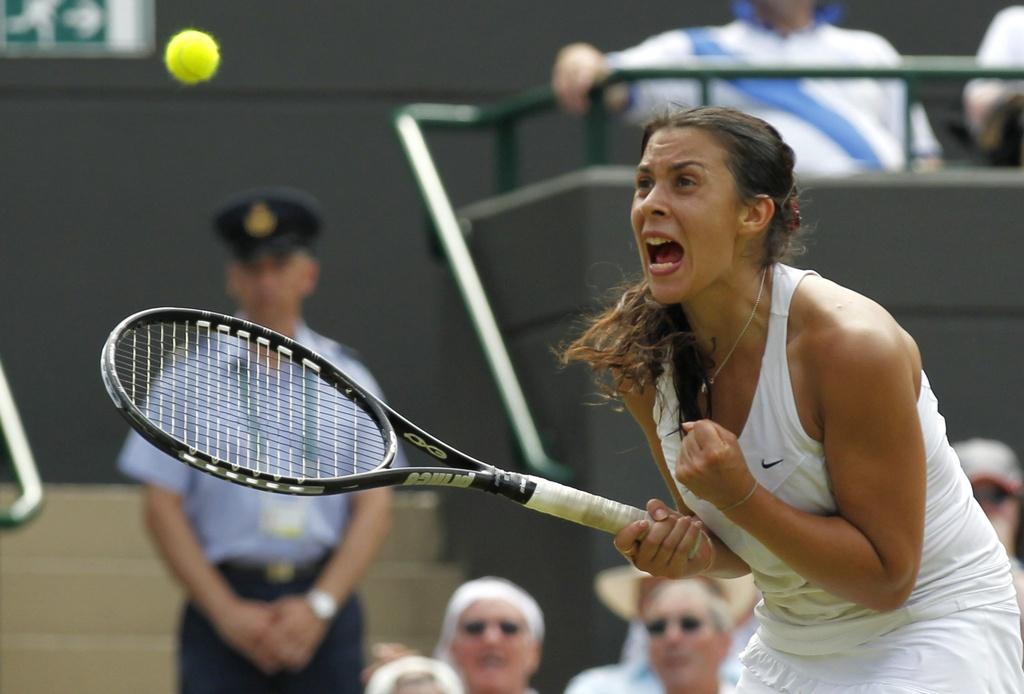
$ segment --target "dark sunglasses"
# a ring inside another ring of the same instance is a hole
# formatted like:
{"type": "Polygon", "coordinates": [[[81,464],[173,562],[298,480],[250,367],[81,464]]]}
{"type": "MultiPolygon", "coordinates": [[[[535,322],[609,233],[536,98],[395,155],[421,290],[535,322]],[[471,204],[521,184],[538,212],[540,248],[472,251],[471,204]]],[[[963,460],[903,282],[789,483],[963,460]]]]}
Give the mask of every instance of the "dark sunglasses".
{"type": "Polygon", "coordinates": [[[504,620],[500,620],[496,622],[489,622],[480,620],[465,623],[461,625],[461,630],[466,634],[472,636],[480,636],[486,631],[488,624],[495,623],[498,627],[503,635],[508,636],[513,636],[519,633],[522,628],[520,624],[513,622],[504,620]]]}
{"type": "MultiPolygon", "coordinates": [[[[658,637],[664,635],[667,631],[670,620],[666,618],[660,618],[644,624],[648,634],[653,637],[658,637]]],[[[678,624],[682,632],[687,633],[691,633],[700,630],[703,625],[703,621],[696,617],[688,615],[678,618],[678,624]]]]}
{"type": "Polygon", "coordinates": [[[1013,496],[1010,492],[1000,487],[984,487],[973,490],[974,497],[979,503],[1000,504],[1013,496]]]}

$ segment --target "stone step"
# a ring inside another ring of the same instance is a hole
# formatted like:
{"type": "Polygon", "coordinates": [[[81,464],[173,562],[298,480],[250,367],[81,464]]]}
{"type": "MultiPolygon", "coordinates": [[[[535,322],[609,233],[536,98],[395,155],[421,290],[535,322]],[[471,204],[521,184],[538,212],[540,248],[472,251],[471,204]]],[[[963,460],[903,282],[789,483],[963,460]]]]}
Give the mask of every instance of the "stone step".
{"type": "MultiPolygon", "coordinates": [[[[179,587],[155,552],[142,526],[139,488],[131,485],[54,485],[47,488],[47,501],[42,513],[25,527],[0,533],[0,691],[21,694],[72,692],[76,694],[169,693],[174,690],[174,636],[183,596],[179,587]]],[[[428,654],[436,641],[447,599],[464,577],[458,569],[435,560],[441,543],[436,493],[416,490],[396,493],[394,532],[366,578],[361,589],[367,620],[366,644],[395,640],[428,654]]]]}
{"type": "MultiPolygon", "coordinates": [[[[142,519],[141,488],[135,485],[47,485],[44,509],[36,518],[23,527],[0,533],[0,556],[10,559],[15,557],[148,558],[155,555],[142,519]]],[[[394,522],[390,536],[381,551],[380,560],[397,559],[405,561],[436,559],[441,543],[440,521],[437,516],[438,497],[434,491],[402,490],[394,494],[394,522]]]]}
{"type": "Polygon", "coordinates": [[[0,629],[6,634],[32,633],[70,635],[108,634],[165,635],[172,633],[176,623],[178,606],[181,600],[181,591],[161,563],[152,559],[32,558],[5,559],[0,568],[0,629]]]}
{"type": "MultiPolygon", "coordinates": [[[[119,692],[172,692],[174,679],[174,632],[180,608],[180,591],[160,567],[129,560],[91,564],[83,560],[30,560],[17,569],[0,570],[0,692],[30,693],[75,692],[79,694],[115,694],[119,692]]],[[[462,579],[461,573],[452,567],[394,563],[377,564],[364,582],[363,597],[367,620],[366,648],[378,642],[400,642],[422,653],[430,653],[437,639],[447,598],[462,579]]]]}
{"type": "Polygon", "coordinates": [[[148,558],[153,556],[152,547],[142,522],[140,488],[133,485],[46,485],[43,507],[39,515],[24,526],[0,533],[0,554],[9,561],[18,557],[68,557],[95,558],[99,557],[148,558]]]}
{"type": "Polygon", "coordinates": [[[135,635],[107,637],[27,633],[15,635],[0,634],[0,649],[4,658],[0,670],[0,691],[13,694],[140,694],[173,694],[176,684],[173,639],[169,637],[135,635]]]}

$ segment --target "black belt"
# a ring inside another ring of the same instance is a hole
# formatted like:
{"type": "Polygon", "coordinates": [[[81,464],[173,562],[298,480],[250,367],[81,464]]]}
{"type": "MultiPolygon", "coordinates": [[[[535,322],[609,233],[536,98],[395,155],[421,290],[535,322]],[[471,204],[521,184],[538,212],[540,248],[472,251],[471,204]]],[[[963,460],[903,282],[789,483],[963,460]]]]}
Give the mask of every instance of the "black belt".
{"type": "Polygon", "coordinates": [[[298,563],[290,561],[278,561],[263,563],[255,563],[242,560],[232,560],[223,562],[217,565],[218,569],[223,573],[242,580],[254,580],[274,584],[281,584],[316,577],[328,560],[324,558],[313,562],[298,563]]]}

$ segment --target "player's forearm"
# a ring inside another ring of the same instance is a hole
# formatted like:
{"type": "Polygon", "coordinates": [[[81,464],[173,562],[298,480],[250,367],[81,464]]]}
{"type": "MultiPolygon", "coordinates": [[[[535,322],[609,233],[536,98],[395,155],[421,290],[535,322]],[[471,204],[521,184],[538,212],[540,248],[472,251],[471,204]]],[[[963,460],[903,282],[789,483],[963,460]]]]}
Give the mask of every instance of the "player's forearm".
{"type": "Polygon", "coordinates": [[[389,532],[392,524],[391,506],[392,492],[385,487],[364,491],[354,498],[354,508],[345,531],[345,536],[336,549],[316,582],[316,588],[329,592],[340,602],[344,602],[354,590],[372,564],[389,532]]]}
{"type": "Polygon", "coordinates": [[[841,516],[818,516],[795,509],[760,487],[749,500],[727,514],[730,519],[742,527],[807,581],[835,595],[872,609],[883,611],[896,609],[904,603],[915,583],[919,561],[905,556],[898,561],[886,561],[862,532],[841,516]]]}
{"type": "Polygon", "coordinates": [[[150,487],[146,493],[145,513],[147,526],[161,555],[190,598],[210,619],[215,619],[218,613],[235,599],[235,594],[220,574],[206,558],[198,539],[182,509],[180,497],[166,490],[150,487]]]}

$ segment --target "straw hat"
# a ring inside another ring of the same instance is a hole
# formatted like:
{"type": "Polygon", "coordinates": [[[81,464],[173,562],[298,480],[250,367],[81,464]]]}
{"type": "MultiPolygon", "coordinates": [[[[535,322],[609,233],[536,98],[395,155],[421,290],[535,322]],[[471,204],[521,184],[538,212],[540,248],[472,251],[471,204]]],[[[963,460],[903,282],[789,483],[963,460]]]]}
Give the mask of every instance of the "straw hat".
{"type": "MultiPolygon", "coordinates": [[[[652,576],[630,565],[623,565],[605,569],[597,573],[594,580],[595,593],[604,605],[612,612],[627,622],[636,618],[642,580],[652,576]]],[[[741,577],[728,579],[704,577],[723,598],[727,603],[734,624],[740,624],[747,619],[759,598],[752,576],[749,574],[741,577]]]]}

